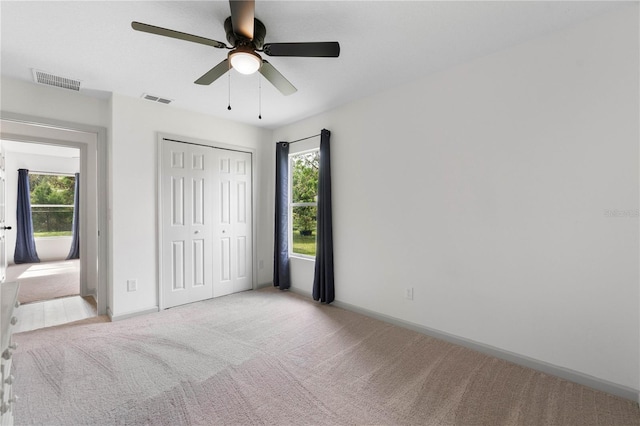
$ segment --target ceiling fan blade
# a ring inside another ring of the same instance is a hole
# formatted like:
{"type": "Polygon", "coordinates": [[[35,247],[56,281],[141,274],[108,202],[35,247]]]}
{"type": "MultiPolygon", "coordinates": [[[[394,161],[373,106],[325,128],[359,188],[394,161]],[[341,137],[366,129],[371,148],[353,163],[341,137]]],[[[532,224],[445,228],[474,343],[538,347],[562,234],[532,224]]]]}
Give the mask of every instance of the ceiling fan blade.
{"type": "Polygon", "coordinates": [[[236,34],[249,40],[253,40],[254,32],[255,2],[254,0],[230,0],[231,17],[233,30],[236,34]]]}
{"type": "Polygon", "coordinates": [[[202,44],[219,48],[228,48],[226,44],[218,41],[169,29],[168,29],[134,21],[130,24],[134,30],[183,40],[202,44]]]}
{"type": "Polygon", "coordinates": [[[340,46],[338,42],[303,42],[301,43],[265,43],[263,49],[264,53],[269,56],[283,56],[306,57],[338,57],[340,53],[340,46]]]}
{"type": "Polygon", "coordinates": [[[287,96],[292,94],[296,92],[297,90],[280,72],[267,61],[263,59],[262,64],[260,69],[260,73],[280,91],[283,95],[287,96]]]}
{"type": "Polygon", "coordinates": [[[226,73],[229,69],[230,64],[228,63],[228,59],[224,59],[224,60],[210,70],[193,83],[203,85],[208,85],[226,73]]]}

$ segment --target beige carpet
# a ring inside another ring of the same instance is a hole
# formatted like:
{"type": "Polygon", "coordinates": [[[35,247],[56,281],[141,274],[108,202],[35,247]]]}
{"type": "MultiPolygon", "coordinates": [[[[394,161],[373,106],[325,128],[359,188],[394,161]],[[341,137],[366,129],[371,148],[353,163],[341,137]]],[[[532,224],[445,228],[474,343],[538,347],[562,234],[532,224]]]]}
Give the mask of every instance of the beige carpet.
{"type": "Polygon", "coordinates": [[[117,322],[78,324],[18,334],[14,337],[20,346],[14,355],[16,393],[20,396],[15,409],[15,424],[80,425],[206,425],[225,424],[322,425],[326,424],[514,425],[640,425],[638,404],[426,336],[331,306],[323,306],[294,294],[267,289],[241,293],[117,322]]]}
{"type": "Polygon", "coordinates": [[[79,280],[80,264],[78,259],[74,260],[55,261],[27,264],[11,265],[7,270],[7,282],[16,281],[20,282],[20,287],[18,298],[21,304],[31,303],[36,302],[71,296],[79,294],[79,280]]]}

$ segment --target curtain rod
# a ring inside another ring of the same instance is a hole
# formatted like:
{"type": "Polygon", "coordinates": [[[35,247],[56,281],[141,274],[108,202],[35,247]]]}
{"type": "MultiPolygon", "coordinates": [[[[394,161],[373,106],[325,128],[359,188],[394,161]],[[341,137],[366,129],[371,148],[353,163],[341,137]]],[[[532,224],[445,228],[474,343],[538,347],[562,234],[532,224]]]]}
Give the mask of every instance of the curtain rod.
{"type": "Polygon", "coordinates": [[[313,138],[319,136],[321,136],[321,134],[318,134],[314,135],[300,139],[289,142],[286,142],[290,144],[291,144],[299,142],[313,138]]]}
{"type": "Polygon", "coordinates": [[[52,172],[47,171],[43,171],[29,170],[29,173],[38,174],[49,175],[68,176],[75,176],[75,174],[73,173],[52,172]]]}

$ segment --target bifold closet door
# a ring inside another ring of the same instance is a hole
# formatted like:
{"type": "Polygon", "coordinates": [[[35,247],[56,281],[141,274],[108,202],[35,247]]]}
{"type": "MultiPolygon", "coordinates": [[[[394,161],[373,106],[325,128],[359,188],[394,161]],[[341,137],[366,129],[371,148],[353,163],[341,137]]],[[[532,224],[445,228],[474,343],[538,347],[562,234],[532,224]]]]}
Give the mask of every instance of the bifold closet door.
{"type": "Polygon", "coordinates": [[[253,284],[252,205],[252,155],[247,153],[179,142],[163,140],[161,150],[160,188],[161,192],[161,254],[162,274],[160,287],[162,309],[251,289],[253,284]]]}
{"type": "Polygon", "coordinates": [[[162,282],[160,286],[162,294],[162,307],[166,308],[211,298],[213,294],[213,204],[214,191],[213,174],[214,155],[211,148],[195,145],[164,140],[162,147],[162,168],[161,172],[162,210],[162,282]]]}
{"type": "Polygon", "coordinates": [[[214,202],[214,254],[220,269],[214,270],[214,297],[251,289],[252,285],[252,252],[252,159],[250,153],[216,149],[216,177],[214,181],[217,186],[214,202]]]}

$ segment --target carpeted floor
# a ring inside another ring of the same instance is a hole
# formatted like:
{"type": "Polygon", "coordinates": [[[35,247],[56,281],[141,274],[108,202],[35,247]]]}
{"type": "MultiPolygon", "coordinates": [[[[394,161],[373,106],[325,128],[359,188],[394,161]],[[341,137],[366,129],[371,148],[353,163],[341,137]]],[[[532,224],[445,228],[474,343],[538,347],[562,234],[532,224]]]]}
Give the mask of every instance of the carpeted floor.
{"type": "Polygon", "coordinates": [[[18,298],[21,304],[31,303],[36,302],[71,296],[79,294],[79,280],[80,264],[78,259],[73,260],[55,261],[27,264],[11,265],[7,270],[7,282],[16,281],[20,282],[20,287],[18,298]]]}
{"type": "Polygon", "coordinates": [[[14,356],[16,394],[20,395],[15,411],[15,424],[80,425],[168,425],[269,424],[281,425],[322,424],[518,425],[640,425],[640,411],[635,403],[386,323],[331,306],[321,305],[289,292],[265,289],[236,294],[113,323],[93,322],[17,334],[14,339],[20,344],[14,356]]]}

